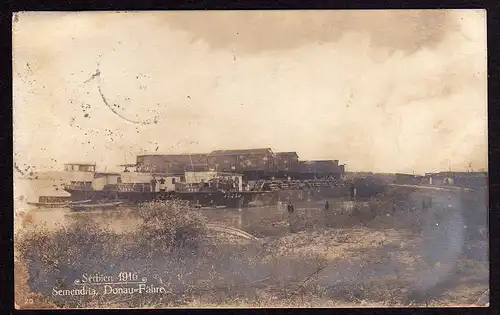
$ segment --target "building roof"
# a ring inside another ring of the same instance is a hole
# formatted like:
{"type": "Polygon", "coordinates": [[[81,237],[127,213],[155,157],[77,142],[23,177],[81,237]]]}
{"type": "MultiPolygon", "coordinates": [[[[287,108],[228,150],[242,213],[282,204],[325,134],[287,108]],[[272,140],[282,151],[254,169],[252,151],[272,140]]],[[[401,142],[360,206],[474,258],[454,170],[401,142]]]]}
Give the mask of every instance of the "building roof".
{"type": "Polygon", "coordinates": [[[339,160],[308,160],[306,161],[302,161],[300,162],[306,164],[323,163],[336,163],[334,162],[339,160]]]}
{"type": "Polygon", "coordinates": [[[217,156],[238,155],[259,154],[274,154],[271,148],[256,148],[258,149],[253,149],[233,150],[216,150],[212,151],[209,155],[212,156],[217,156]]]}
{"type": "Polygon", "coordinates": [[[180,157],[199,156],[205,156],[208,154],[204,153],[187,153],[185,154],[151,154],[139,155],[136,157],[155,157],[153,156],[160,157],[167,157],[165,158],[172,157],[180,157]]]}
{"type": "Polygon", "coordinates": [[[472,177],[483,177],[487,176],[487,172],[453,172],[445,171],[447,172],[431,173],[426,174],[426,176],[440,175],[441,176],[453,176],[472,177]]]}
{"type": "Polygon", "coordinates": [[[298,159],[298,154],[295,152],[277,152],[276,155],[279,156],[296,156],[298,159]]]}

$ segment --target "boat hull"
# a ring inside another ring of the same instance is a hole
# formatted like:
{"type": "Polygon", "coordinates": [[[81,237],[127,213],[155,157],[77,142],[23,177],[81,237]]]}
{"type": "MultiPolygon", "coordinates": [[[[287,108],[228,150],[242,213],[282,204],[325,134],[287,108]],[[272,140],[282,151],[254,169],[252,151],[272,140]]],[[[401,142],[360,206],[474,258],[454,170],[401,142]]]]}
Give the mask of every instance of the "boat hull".
{"type": "Polygon", "coordinates": [[[124,191],[126,192],[112,191],[80,190],[66,189],[71,195],[73,200],[77,201],[79,200],[90,199],[94,201],[111,200],[119,200],[127,204],[134,204],[158,200],[182,200],[187,201],[195,205],[206,206],[224,206],[230,208],[236,208],[246,206],[254,199],[256,195],[261,195],[267,193],[251,192],[138,192],[124,191]]]}
{"type": "Polygon", "coordinates": [[[214,191],[186,191],[154,192],[132,191],[110,190],[97,190],[68,187],[65,190],[70,193],[72,201],[91,200],[96,202],[109,201],[107,202],[120,201],[126,204],[135,204],[158,200],[182,200],[187,201],[196,206],[201,207],[206,207],[223,206],[229,208],[237,208],[248,207],[251,202],[266,206],[278,204],[280,202],[291,202],[321,200],[348,197],[374,197],[385,189],[385,186],[370,179],[358,179],[349,185],[339,186],[324,186],[302,189],[280,189],[272,191],[265,191],[261,190],[257,191],[225,192],[220,190],[214,191]]]}
{"type": "Polygon", "coordinates": [[[111,203],[106,203],[88,204],[84,204],[74,205],[70,207],[72,210],[79,211],[85,210],[100,209],[115,208],[122,204],[124,202],[109,202],[111,203]]]}
{"type": "Polygon", "coordinates": [[[326,188],[322,187],[313,189],[303,190],[254,191],[234,192],[224,192],[220,191],[212,192],[153,192],[115,191],[78,190],[66,189],[72,196],[72,200],[77,200],[90,199],[97,202],[104,200],[114,201],[118,200],[128,204],[135,204],[158,200],[182,200],[190,202],[192,205],[200,207],[212,207],[216,206],[230,208],[237,208],[248,207],[253,202],[265,206],[277,205],[279,201],[292,202],[310,200],[319,200],[349,196],[349,191],[348,187],[340,187],[326,188]]]}
{"type": "Polygon", "coordinates": [[[88,199],[86,200],[82,200],[66,202],[58,203],[37,203],[29,202],[26,204],[40,208],[63,208],[70,207],[74,205],[83,204],[87,203],[91,201],[92,200],[88,199]]]}

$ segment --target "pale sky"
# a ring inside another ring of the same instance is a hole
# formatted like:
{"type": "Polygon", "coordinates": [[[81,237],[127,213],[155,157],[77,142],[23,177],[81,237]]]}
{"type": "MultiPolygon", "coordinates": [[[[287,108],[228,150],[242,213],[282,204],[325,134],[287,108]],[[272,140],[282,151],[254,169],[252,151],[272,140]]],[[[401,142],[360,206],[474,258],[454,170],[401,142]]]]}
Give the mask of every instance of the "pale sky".
{"type": "Polygon", "coordinates": [[[202,153],[218,149],[237,149],[270,147],[277,151],[296,151],[302,159],[337,159],[346,164],[348,171],[399,172],[420,173],[452,169],[458,171],[487,168],[487,83],[486,12],[479,10],[451,11],[390,11],[148,12],[22,13],[14,17],[13,34],[14,114],[14,161],[19,167],[34,166],[38,169],[59,169],[64,162],[96,162],[99,169],[111,170],[116,164],[134,163],[136,154],[202,153]]]}

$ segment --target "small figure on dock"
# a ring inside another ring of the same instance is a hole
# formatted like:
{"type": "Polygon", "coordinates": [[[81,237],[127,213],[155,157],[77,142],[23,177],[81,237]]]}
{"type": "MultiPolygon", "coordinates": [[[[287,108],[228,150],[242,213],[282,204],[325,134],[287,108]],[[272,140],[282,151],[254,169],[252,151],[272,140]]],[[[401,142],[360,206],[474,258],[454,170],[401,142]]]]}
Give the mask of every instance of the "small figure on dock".
{"type": "Polygon", "coordinates": [[[153,175],[152,179],[150,183],[151,183],[151,192],[156,192],[156,187],[157,181],[154,175],[153,175]]]}
{"type": "Polygon", "coordinates": [[[166,180],[162,177],[159,181],[159,186],[160,192],[165,192],[166,188],[166,184],[165,186],[166,180]]]}
{"type": "Polygon", "coordinates": [[[351,200],[355,199],[356,195],[356,189],[354,185],[355,184],[350,184],[350,188],[349,186],[350,192],[350,196],[351,200]]]}
{"type": "Polygon", "coordinates": [[[333,216],[335,213],[328,211],[330,207],[329,203],[330,202],[326,201],[324,206],[324,210],[326,211],[323,212],[325,227],[329,228],[333,226],[332,224],[333,220],[333,216]]]}
{"type": "Polygon", "coordinates": [[[298,230],[296,229],[297,223],[297,218],[295,214],[294,213],[294,207],[292,204],[288,204],[287,207],[288,216],[287,221],[288,221],[289,231],[292,233],[294,233],[298,230]]]}

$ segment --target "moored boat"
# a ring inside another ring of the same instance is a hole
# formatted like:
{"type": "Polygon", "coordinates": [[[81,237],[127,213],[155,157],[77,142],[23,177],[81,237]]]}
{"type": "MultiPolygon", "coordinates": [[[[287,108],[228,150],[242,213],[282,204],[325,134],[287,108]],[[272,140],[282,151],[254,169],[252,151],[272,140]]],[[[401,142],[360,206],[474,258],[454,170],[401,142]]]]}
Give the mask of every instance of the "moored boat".
{"type": "Polygon", "coordinates": [[[74,205],[76,205],[88,203],[92,200],[89,199],[87,200],[74,201],[56,202],[27,202],[28,205],[34,206],[40,208],[59,208],[70,207],[74,205]]]}
{"type": "MultiPolygon", "coordinates": [[[[64,186],[64,190],[70,194],[72,200],[81,200],[90,199],[96,202],[105,200],[121,201],[126,204],[136,204],[158,200],[184,200],[197,207],[215,207],[238,208],[248,207],[251,202],[259,202],[265,205],[274,205],[280,200],[302,200],[332,198],[347,195],[349,188],[330,176],[324,178],[298,179],[263,179],[258,181],[252,189],[249,182],[244,181],[242,174],[214,170],[206,165],[190,166],[181,174],[153,172],[149,173],[131,172],[126,169],[120,173],[113,173],[93,172],[91,176],[78,181],[72,180],[67,182],[64,186]]],[[[80,169],[81,165],[75,165],[80,169]]]]}
{"type": "Polygon", "coordinates": [[[69,207],[73,210],[83,210],[98,209],[115,208],[124,203],[120,201],[116,201],[118,202],[97,203],[88,204],[86,203],[80,204],[76,204],[69,207]]]}

